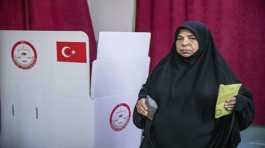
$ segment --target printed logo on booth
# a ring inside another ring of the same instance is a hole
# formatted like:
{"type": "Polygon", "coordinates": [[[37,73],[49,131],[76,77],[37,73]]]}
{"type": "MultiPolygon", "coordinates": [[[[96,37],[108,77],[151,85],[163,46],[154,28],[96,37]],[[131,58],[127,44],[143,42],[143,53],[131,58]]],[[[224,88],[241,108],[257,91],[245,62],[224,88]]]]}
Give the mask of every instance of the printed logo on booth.
{"type": "Polygon", "coordinates": [[[12,48],[11,55],[12,59],[14,63],[17,67],[22,69],[27,70],[33,67],[35,64],[37,60],[37,54],[36,50],[32,44],[30,42],[26,41],[19,41],[15,43],[12,48]]]}
{"type": "Polygon", "coordinates": [[[62,62],[70,62],[85,63],[87,62],[86,47],[86,43],[84,42],[64,42],[58,41],[57,43],[56,41],[57,53],[57,61],[62,62]]]}
{"type": "Polygon", "coordinates": [[[124,129],[128,124],[131,116],[131,112],[129,106],[125,103],[121,103],[114,107],[114,108],[111,113],[109,121],[110,123],[110,127],[115,131],[120,131],[124,129]]]}

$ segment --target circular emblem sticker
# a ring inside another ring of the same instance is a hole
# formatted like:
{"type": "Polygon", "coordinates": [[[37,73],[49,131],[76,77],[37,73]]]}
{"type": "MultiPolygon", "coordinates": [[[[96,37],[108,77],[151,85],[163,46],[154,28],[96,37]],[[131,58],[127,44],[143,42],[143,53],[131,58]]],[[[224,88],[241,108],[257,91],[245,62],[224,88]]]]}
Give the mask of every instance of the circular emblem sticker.
{"type": "Polygon", "coordinates": [[[16,43],[15,43],[12,49],[12,59],[15,65],[19,68],[24,69],[28,69],[32,68],[35,64],[37,59],[37,54],[35,49],[32,44],[26,41],[20,41],[16,43]]]}
{"type": "Polygon", "coordinates": [[[111,128],[115,131],[120,131],[124,129],[128,124],[131,116],[131,112],[129,106],[125,103],[121,103],[114,107],[114,108],[111,113],[110,118],[110,124],[111,128]]]}

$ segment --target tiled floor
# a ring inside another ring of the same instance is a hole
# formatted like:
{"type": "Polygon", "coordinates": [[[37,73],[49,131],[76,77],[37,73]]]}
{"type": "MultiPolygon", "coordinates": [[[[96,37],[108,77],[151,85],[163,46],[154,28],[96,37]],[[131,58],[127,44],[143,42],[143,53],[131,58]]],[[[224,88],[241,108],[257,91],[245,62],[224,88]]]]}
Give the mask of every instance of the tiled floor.
{"type": "Polygon", "coordinates": [[[265,148],[265,126],[252,126],[247,129],[241,132],[241,142],[238,148],[265,148]]]}

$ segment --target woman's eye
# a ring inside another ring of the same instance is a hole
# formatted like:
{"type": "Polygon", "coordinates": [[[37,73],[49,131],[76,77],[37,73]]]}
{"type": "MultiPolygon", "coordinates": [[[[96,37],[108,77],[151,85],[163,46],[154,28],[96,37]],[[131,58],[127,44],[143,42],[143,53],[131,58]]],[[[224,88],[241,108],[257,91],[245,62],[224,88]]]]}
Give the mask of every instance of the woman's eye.
{"type": "Polygon", "coordinates": [[[189,37],[189,39],[194,40],[196,40],[196,37],[189,37]]]}
{"type": "Polygon", "coordinates": [[[183,37],[177,37],[177,40],[183,40],[183,37]]]}

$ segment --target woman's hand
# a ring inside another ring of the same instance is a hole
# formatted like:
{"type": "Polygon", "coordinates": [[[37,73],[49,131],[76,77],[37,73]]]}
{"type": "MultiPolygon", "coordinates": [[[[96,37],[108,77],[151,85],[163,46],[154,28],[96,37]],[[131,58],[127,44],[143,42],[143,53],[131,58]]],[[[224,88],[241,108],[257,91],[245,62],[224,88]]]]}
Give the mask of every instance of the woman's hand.
{"type": "Polygon", "coordinates": [[[142,98],[138,100],[136,106],[138,114],[139,113],[145,116],[147,116],[148,112],[148,108],[146,104],[146,98],[142,98]]]}
{"type": "Polygon", "coordinates": [[[224,106],[225,109],[229,111],[232,111],[234,108],[236,104],[236,97],[233,97],[225,101],[224,106]]]}

